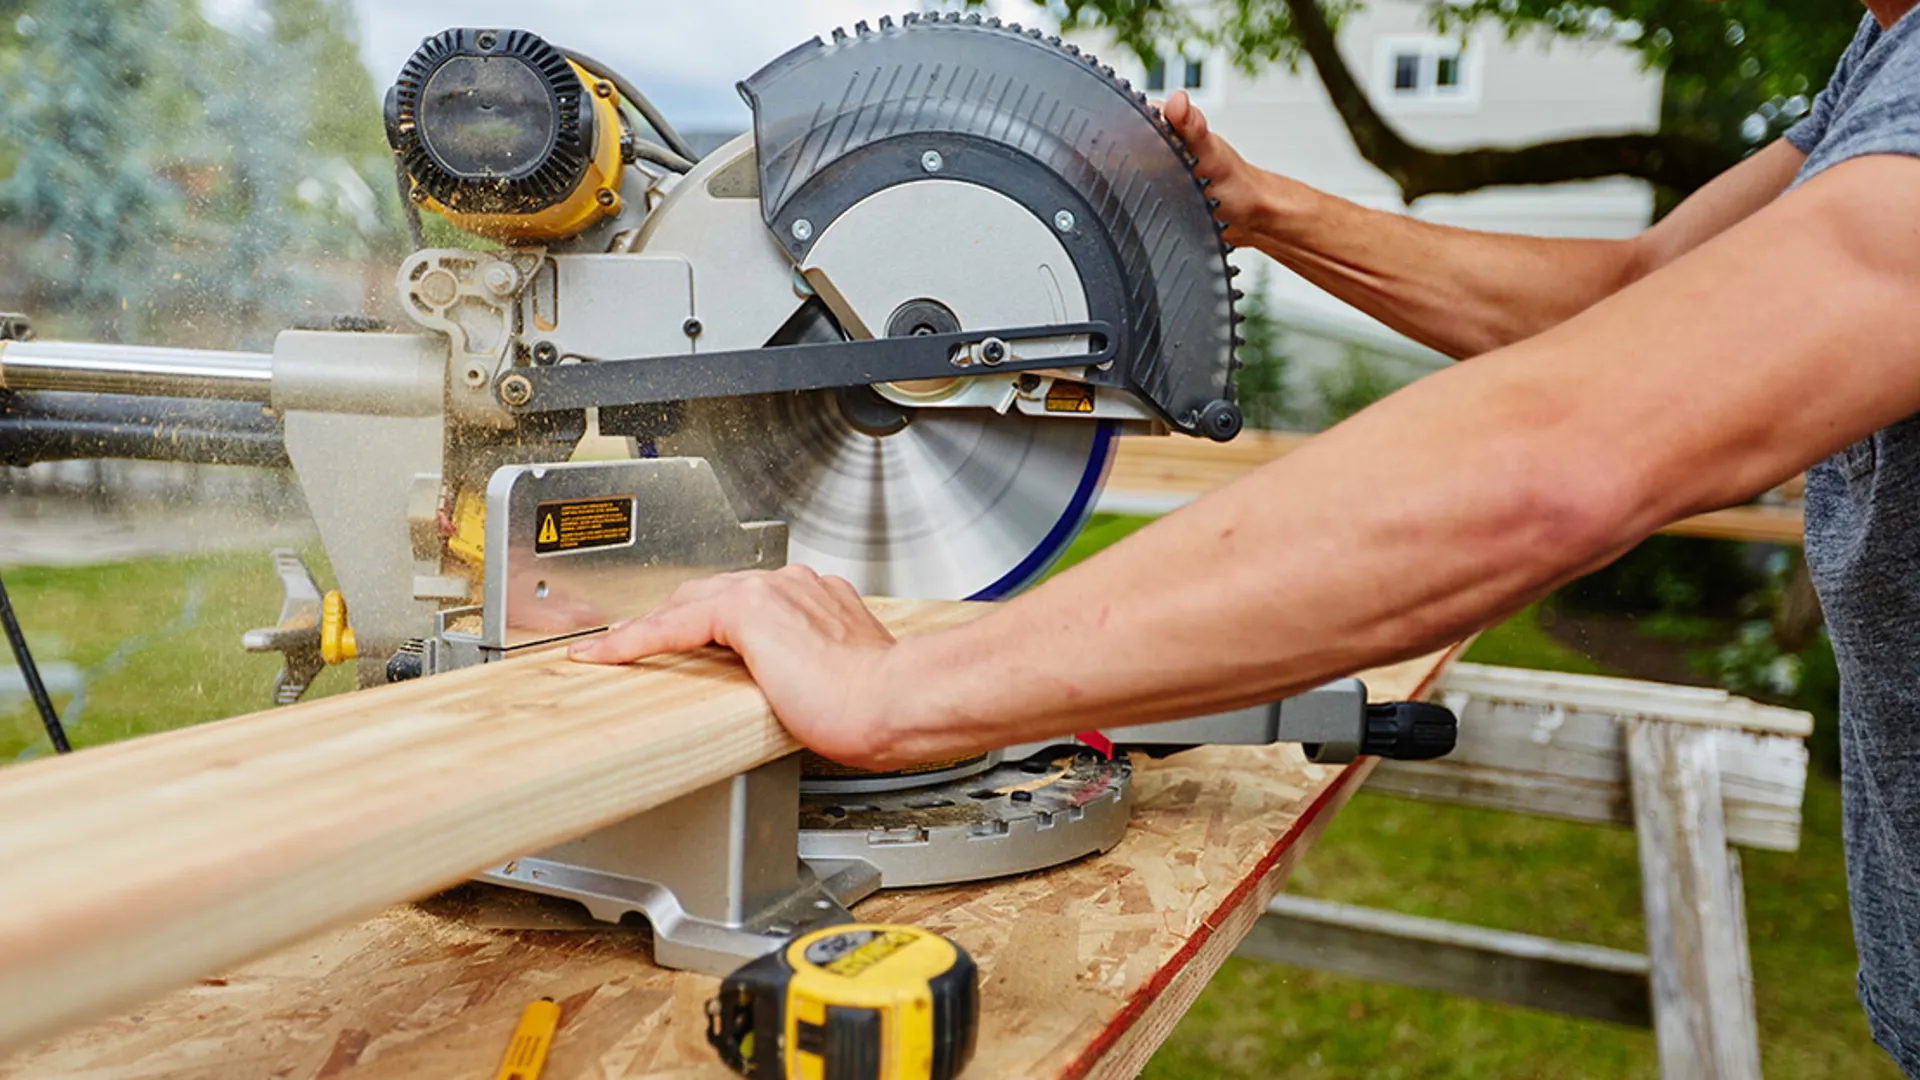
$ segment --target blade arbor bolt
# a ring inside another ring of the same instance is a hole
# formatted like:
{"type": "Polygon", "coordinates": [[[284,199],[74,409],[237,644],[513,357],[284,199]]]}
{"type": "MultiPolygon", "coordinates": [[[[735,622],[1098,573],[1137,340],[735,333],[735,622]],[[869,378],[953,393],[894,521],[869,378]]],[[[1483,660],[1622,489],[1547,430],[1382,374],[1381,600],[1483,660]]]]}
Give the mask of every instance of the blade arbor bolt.
{"type": "Polygon", "coordinates": [[[521,407],[531,401],[534,395],[534,386],[523,374],[511,374],[499,382],[498,391],[502,402],[511,407],[521,407]]]}

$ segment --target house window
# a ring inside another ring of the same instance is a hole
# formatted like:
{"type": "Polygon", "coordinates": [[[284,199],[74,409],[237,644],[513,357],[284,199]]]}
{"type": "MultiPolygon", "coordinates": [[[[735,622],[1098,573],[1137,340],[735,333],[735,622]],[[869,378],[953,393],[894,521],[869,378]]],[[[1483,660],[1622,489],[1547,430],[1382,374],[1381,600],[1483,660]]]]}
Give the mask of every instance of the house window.
{"type": "Polygon", "coordinates": [[[1470,98],[1469,71],[1458,40],[1436,37],[1392,39],[1383,43],[1382,80],[1393,98],[1411,100],[1456,100],[1470,98]]]}
{"type": "Polygon", "coordinates": [[[1401,54],[1394,57],[1394,88],[1396,92],[1408,92],[1417,90],[1420,58],[1417,54],[1401,54]]]}
{"type": "MultiPolygon", "coordinates": [[[[1180,66],[1176,73],[1180,80],[1179,86],[1190,91],[1202,90],[1205,84],[1204,61],[1175,56],[1171,62],[1180,66]]],[[[1159,93],[1169,89],[1168,71],[1169,61],[1167,57],[1156,55],[1147,61],[1145,73],[1145,89],[1149,92],[1159,93]]]]}

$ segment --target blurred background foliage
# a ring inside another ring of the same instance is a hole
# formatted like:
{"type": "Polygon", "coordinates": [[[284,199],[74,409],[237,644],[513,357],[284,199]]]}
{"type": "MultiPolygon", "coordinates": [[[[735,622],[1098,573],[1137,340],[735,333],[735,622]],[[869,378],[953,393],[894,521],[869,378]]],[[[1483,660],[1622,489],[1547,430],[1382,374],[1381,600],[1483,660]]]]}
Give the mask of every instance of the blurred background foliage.
{"type": "Polygon", "coordinates": [[[33,313],[46,336],[222,347],[263,347],[285,325],[370,311],[388,285],[371,267],[392,267],[406,236],[372,80],[358,58],[350,0],[262,0],[239,25],[221,27],[207,20],[194,0],[0,0],[0,308],[33,313]]]}

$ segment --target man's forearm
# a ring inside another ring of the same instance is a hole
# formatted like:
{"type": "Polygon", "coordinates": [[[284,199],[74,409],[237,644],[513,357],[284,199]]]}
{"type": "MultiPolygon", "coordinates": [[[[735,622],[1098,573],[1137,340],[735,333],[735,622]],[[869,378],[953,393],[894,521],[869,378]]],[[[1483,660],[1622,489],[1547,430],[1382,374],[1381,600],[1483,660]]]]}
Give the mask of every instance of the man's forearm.
{"type": "Polygon", "coordinates": [[[1920,160],[1878,157],[1840,166],[1656,275],[1538,337],[1420,381],[1285,457],[1150,527],[966,628],[899,644],[885,662],[880,699],[892,703],[876,758],[908,762],[1111,724],[1151,722],[1275,699],[1329,678],[1441,646],[1508,612],[1680,516],[1738,501],[1920,408],[1920,381],[1911,362],[1920,345],[1920,160]]]}
{"type": "Polygon", "coordinates": [[[1413,339],[1455,358],[1474,356],[1523,339],[1560,322],[1618,290],[1643,272],[1637,241],[1543,238],[1473,231],[1432,224],[1398,214],[1368,209],[1270,172],[1263,177],[1260,209],[1244,239],[1324,290],[1413,339]]]}

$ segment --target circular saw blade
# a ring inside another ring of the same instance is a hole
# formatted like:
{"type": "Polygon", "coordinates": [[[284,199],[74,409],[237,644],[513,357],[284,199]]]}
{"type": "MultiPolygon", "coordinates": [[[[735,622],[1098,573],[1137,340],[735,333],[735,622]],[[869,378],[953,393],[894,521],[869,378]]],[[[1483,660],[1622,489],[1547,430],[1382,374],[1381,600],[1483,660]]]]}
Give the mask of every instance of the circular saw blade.
{"type": "Polygon", "coordinates": [[[756,396],[692,402],[679,434],[661,441],[660,452],[708,457],[742,520],[778,519],[789,525],[788,561],[849,579],[863,594],[938,599],[997,599],[1016,592],[1044,572],[1077,534],[1097,495],[1115,446],[1111,422],[1047,419],[980,409],[920,409],[900,431],[878,437],[849,424],[831,392],[756,396]]]}

